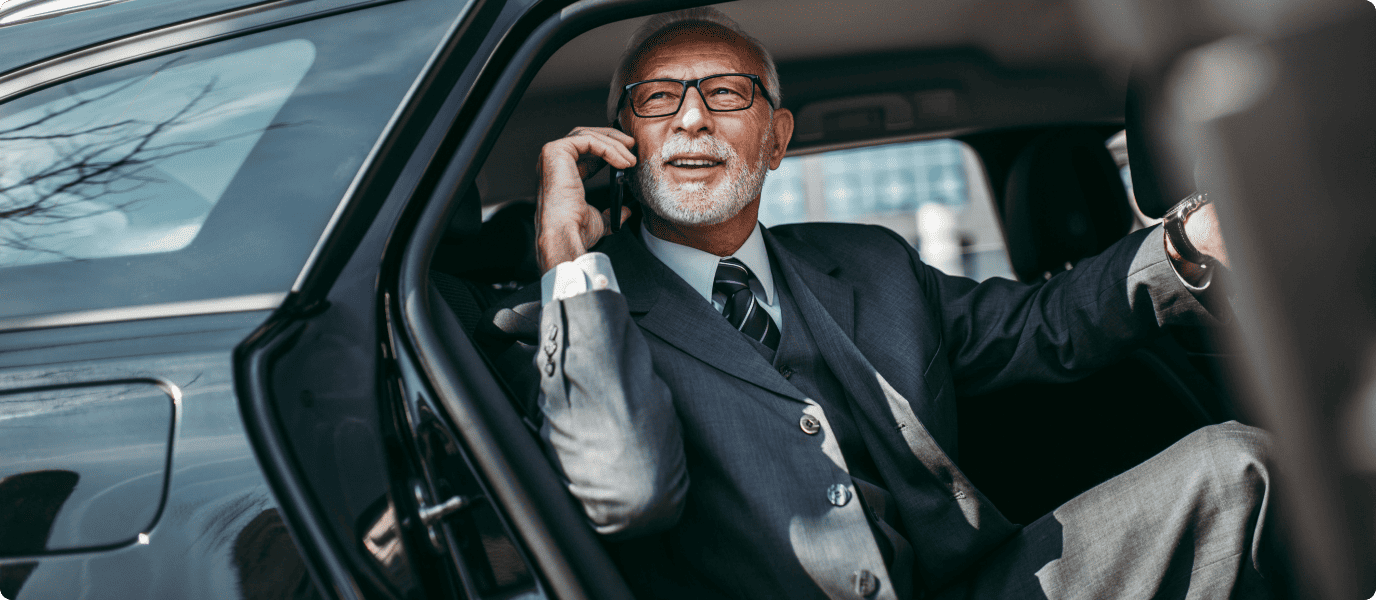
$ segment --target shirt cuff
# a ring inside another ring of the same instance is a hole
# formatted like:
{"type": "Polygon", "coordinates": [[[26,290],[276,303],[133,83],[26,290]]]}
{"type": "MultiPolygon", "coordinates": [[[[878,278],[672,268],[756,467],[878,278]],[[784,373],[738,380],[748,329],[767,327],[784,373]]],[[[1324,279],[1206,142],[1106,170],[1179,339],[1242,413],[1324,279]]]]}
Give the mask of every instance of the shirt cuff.
{"type": "Polygon", "coordinates": [[[541,281],[542,305],[547,305],[556,300],[563,300],[590,291],[606,289],[620,293],[619,287],[610,260],[605,254],[598,252],[589,252],[569,261],[558,264],[543,275],[541,281]]]}

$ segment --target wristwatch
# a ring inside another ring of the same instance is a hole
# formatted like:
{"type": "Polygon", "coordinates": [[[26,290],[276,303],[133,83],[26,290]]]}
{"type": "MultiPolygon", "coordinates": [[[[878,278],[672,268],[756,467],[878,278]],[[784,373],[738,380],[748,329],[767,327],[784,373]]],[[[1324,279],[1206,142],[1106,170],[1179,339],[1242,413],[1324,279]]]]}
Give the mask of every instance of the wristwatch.
{"type": "Polygon", "coordinates": [[[1163,225],[1164,231],[1172,246],[1183,260],[1207,268],[1216,263],[1215,259],[1200,252],[1191,242],[1185,232],[1185,224],[1188,216],[1210,202],[1206,193],[1196,192],[1178,203],[1167,211],[1163,219],[1163,225]]]}

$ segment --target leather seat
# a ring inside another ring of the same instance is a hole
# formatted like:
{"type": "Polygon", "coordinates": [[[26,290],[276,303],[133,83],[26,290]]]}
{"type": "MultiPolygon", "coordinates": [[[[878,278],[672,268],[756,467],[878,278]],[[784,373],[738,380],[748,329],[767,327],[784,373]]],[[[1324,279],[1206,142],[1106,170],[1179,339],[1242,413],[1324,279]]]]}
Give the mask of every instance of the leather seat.
{"type": "Polygon", "coordinates": [[[1100,253],[1129,232],[1134,219],[1115,163],[1105,144],[1105,136],[1088,129],[1076,128],[1050,131],[1034,139],[1019,155],[1012,165],[1006,188],[1003,217],[1010,258],[1015,272],[1021,280],[1032,282],[1059,273],[1084,258],[1100,253]]]}
{"type": "Polygon", "coordinates": [[[511,203],[483,222],[481,200],[476,186],[469,186],[449,224],[431,265],[430,278],[432,287],[444,301],[463,329],[472,339],[497,380],[505,388],[513,405],[532,428],[539,418],[535,405],[539,379],[522,376],[523,371],[530,370],[535,347],[504,329],[523,332],[538,323],[539,286],[531,284],[540,278],[535,256],[534,222],[534,204],[522,202],[511,203]]]}

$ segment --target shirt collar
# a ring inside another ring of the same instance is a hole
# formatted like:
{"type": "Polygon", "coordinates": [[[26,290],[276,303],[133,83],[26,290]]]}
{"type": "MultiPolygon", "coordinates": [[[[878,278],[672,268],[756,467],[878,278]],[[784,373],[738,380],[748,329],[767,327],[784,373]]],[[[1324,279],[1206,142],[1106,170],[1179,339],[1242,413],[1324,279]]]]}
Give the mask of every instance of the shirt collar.
{"type": "MultiPolygon", "coordinates": [[[[712,298],[714,280],[720,257],[697,249],[661,239],[650,233],[641,221],[642,238],[648,250],[710,302],[712,298]]],[[[761,226],[757,223],[747,240],[732,256],[745,264],[753,273],[763,288],[764,296],[761,300],[768,305],[773,305],[774,291],[772,271],[766,247],[763,241],[761,226]]]]}

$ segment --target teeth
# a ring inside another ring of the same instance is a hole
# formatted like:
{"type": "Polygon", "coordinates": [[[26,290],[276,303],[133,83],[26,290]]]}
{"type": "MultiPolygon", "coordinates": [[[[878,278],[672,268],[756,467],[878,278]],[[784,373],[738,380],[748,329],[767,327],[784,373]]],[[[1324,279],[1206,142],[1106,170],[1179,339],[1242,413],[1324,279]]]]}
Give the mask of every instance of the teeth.
{"type": "Polygon", "coordinates": [[[711,166],[719,163],[716,161],[701,159],[677,159],[670,162],[672,165],[681,167],[686,166],[711,166]]]}

